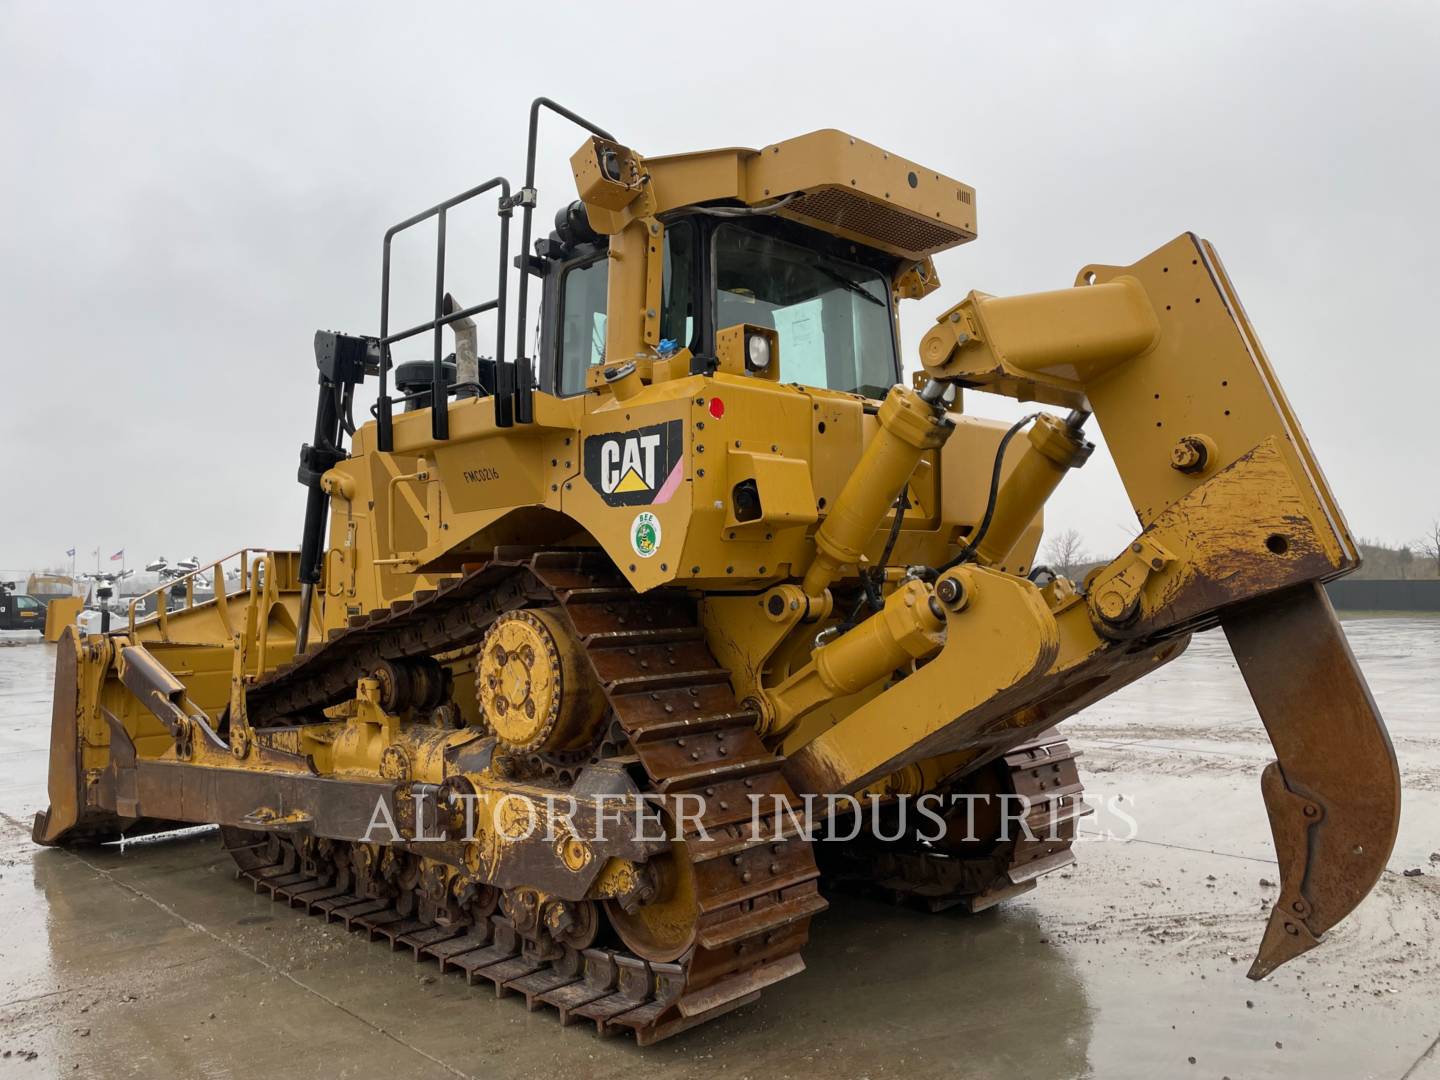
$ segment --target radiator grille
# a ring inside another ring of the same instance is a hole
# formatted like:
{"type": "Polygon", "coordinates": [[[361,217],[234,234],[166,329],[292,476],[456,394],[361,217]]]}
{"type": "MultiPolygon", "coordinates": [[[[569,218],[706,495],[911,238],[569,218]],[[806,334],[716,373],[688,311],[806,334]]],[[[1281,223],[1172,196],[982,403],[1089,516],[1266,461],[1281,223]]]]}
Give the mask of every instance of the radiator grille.
{"type": "Polygon", "coordinates": [[[828,187],[803,195],[786,205],[786,212],[843,229],[857,236],[870,239],[885,247],[898,249],[916,255],[932,254],[970,239],[971,234],[939,222],[917,216],[841,188],[828,187]]]}

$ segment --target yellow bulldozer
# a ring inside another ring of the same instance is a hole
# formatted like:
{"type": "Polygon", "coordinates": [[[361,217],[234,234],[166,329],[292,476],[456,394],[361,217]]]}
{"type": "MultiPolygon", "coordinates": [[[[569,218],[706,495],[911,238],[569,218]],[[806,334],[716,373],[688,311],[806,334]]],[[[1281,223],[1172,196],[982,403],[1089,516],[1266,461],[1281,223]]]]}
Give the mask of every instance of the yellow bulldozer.
{"type": "Polygon", "coordinates": [[[1176,657],[1195,631],[1223,627],[1278,757],[1260,777],[1283,880],[1250,975],[1258,978],[1313,946],[1372,889],[1396,837],[1400,785],[1390,740],[1321,585],[1358,565],[1357,548],[1213,247],[1187,232],[1130,265],[1086,265],[1069,287],[1010,298],[970,292],[918,342],[919,373],[904,380],[896,309],[939,288],[933,256],[977,237],[974,189],[855,137],[826,129],[763,147],[646,157],[544,97],[531,106],[524,184],[497,177],[398,224],[384,234],[379,336],[317,333],[317,421],[298,473],[309,494],[300,551],[243,550],[164,588],[186,598],[87,638],[67,630],[57,658],[48,807],[34,822],[37,843],[67,846],[210,822],[252,887],[559,1013],[649,1043],[730,1011],[803,968],[802,949],[830,882],[857,882],[930,907],[983,911],[1067,864],[1085,806],[1074,757],[1056,724],[1176,657]],[[1091,421],[1101,429],[1139,521],[1133,542],[1079,583],[1035,563],[1046,499],[1091,453],[1091,421]],[[499,268],[494,299],[462,305],[445,288],[447,215],[477,198],[496,204],[499,268]],[[577,190],[544,238],[532,238],[538,122],[551,114],[587,132],[570,162],[577,190]],[[437,235],[433,318],[391,327],[391,240],[422,223],[437,235]],[[965,396],[982,390],[1038,405],[1013,425],[965,413],[965,396]],[[379,387],[368,420],[354,422],[355,393],[369,378],[379,387]],[[532,283],[538,289],[539,343],[526,349],[532,283]],[[434,356],[397,364],[391,350],[408,340],[434,356]],[[495,321],[493,356],[480,356],[479,319],[495,321]]]}

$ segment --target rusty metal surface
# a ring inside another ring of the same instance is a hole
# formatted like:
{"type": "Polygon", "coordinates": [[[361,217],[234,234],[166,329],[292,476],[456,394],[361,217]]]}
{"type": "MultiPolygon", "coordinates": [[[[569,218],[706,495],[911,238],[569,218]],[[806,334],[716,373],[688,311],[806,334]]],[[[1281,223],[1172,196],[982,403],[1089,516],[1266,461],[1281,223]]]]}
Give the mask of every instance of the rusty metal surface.
{"type": "Polygon", "coordinates": [[[1312,583],[1278,595],[1224,619],[1222,625],[1278,758],[1263,771],[1262,787],[1281,870],[1281,889],[1249,975],[1257,979],[1318,944],[1323,934],[1352,911],[1376,884],[1393,847],[1399,824],[1401,778],[1388,732],[1321,585],[1312,583]]]}
{"type": "Polygon", "coordinates": [[[256,770],[198,768],[174,761],[140,759],[129,769],[116,770],[120,775],[131,774],[138,802],[148,816],[185,822],[235,824],[265,807],[289,815],[304,815],[295,819],[297,829],[347,840],[363,838],[381,803],[394,818],[393,784],[387,781],[368,781],[256,770]]]}
{"type": "Polygon", "coordinates": [[[725,672],[707,652],[693,601],[662,592],[637,597],[603,556],[583,553],[536,555],[529,568],[557,598],[586,651],[612,710],[653,786],[668,798],[687,793],[705,798],[708,843],[695,828],[684,835],[684,856],[693,868],[698,904],[697,941],[685,959],[686,982],[676,1008],[688,1021],[745,998],[758,989],[753,972],[785,961],[796,971],[804,969],[798,954],[808,937],[809,918],[826,907],[817,890],[818,873],[807,840],[797,837],[771,842],[773,809],[755,814],[762,826],[751,836],[751,794],[795,798],[780,776],[781,759],[765,750],[754,733],[755,716],[736,702],[725,672]],[[691,998],[703,992],[708,1005],[701,1010],[691,998]]]}
{"type": "Polygon", "coordinates": [[[1099,572],[1090,585],[1091,605],[1107,636],[1122,639],[1148,639],[1213,626],[1228,607],[1311,581],[1326,581],[1349,569],[1331,547],[1333,539],[1321,531],[1309,515],[1315,498],[1276,439],[1270,438],[1243,454],[1157,515],[1128,549],[1099,572]]]}

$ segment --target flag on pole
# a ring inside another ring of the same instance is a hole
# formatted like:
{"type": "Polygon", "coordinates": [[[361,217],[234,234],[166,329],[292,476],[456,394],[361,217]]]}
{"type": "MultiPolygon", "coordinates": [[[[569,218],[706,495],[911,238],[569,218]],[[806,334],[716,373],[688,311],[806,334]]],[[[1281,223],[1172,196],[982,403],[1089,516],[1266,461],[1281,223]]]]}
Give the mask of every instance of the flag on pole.
{"type": "Polygon", "coordinates": [[[66,554],[69,557],[74,558],[76,555],[76,551],[75,547],[70,549],[67,549],[66,554]]]}
{"type": "Polygon", "coordinates": [[[125,553],[123,548],[110,556],[110,561],[119,561],[123,559],[125,553]]]}

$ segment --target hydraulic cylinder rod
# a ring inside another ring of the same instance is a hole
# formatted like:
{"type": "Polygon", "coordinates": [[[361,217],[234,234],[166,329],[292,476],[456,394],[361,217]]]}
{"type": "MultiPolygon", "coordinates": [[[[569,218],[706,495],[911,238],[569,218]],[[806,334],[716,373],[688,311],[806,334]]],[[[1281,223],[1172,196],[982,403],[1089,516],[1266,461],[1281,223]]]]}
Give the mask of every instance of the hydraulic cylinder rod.
{"type": "Polygon", "coordinates": [[[815,537],[817,553],[806,574],[803,585],[807,597],[820,598],[846,565],[857,565],[888,510],[910,478],[924,451],[941,446],[955,426],[945,415],[944,407],[912,390],[898,385],[891,388],[878,413],[879,427],[815,537]]]}
{"type": "Polygon", "coordinates": [[[806,712],[825,702],[863,689],[909,661],[934,655],[944,643],[945,612],[927,585],[913,579],[890,594],[881,611],[814,652],[811,662],[767,694],[769,715],[768,734],[784,733],[806,712]]]}
{"type": "Polygon", "coordinates": [[[1084,463],[1095,447],[1082,436],[1080,428],[1089,414],[1076,409],[1063,421],[1047,412],[1039,414],[1029,432],[1029,445],[999,489],[989,524],[975,548],[975,559],[982,565],[996,565],[1002,563],[1069,470],[1084,463]]]}

